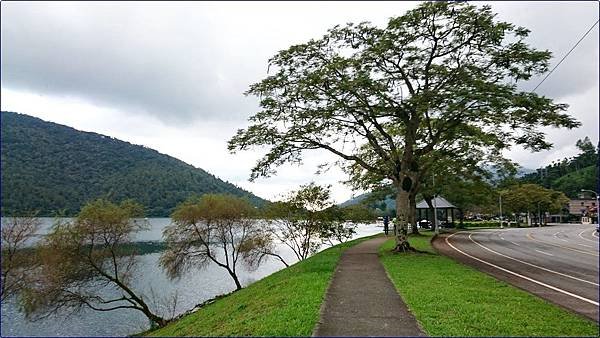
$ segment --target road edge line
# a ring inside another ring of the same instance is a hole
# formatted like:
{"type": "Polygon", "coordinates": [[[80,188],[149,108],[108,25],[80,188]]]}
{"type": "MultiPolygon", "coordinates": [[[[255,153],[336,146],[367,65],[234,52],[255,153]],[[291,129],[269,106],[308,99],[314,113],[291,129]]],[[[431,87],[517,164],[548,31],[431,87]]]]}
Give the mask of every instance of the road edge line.
{"type": "Polygon", "coordinates": [[[596,286],[600,286],[599,284],[572,276],[565,274],[546,268],[524,261],[520,260],[498,252],[492,249],[486,247],[470,237],[474,234],[470,232],[469,238],[472,242],[486,250],[503,257],[537,268],[549,272],[554,273],[561,276],[573,279],[579,281],[591,284],[596,286]]]}
{"type": "Polygon", "coordinates": [[[445,238],[445,243],[456,251],[472,259],[476,260],[480,262],[498,269],[505,272],[529,281],[542,286],[575,298],[579,299],[596,306],[600,305],[599,303],[581,296],[572,293],[542,282],[536,280],[526,276],[521,275],[517,273],[494,264],[480,259],[476,257],[470,255],[462,251],[454,246],[449,242],[449,238],[461,232],[457,232],[445,238]]]}

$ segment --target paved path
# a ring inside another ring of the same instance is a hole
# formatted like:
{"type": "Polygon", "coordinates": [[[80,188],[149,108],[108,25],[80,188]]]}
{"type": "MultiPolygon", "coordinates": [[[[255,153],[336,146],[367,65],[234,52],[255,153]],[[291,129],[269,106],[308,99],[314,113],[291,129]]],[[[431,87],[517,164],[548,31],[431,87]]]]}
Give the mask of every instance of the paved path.
{"type": "Polygon", "coordinates": [[[341,257],[322,306],[320,319],[313,332],[313,336],[424,336],[423,332],[392,284],[378,258],[378,247],[388,239],[384,237],[379,237],[361,243],[345,251],[341,257]]]}
{"type": "Polygon", "coordinates": [[[596,225],[584,225],[571,224],[543,227],[466,231],[438,237],[433,243],[435,248],[445,254],[505,281],[573,311],[581,314],[595,321],[599,321],[599,282],[598,278],[599,266],[598,236],[594,231],[596,225]]]}

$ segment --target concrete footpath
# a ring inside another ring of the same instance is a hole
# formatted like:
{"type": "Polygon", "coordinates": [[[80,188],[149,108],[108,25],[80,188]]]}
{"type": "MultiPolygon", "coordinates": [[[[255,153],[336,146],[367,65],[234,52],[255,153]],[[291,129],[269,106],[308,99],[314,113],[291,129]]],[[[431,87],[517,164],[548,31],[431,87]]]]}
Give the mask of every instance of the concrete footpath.
{"type": "Polygon", "coordinates": [[[373,238],[348,249],[342,255],[326,294],[321,310],[320,318],[313,332],[313,336],[421,336],[425,335],[390,281],[377,255],[379,246],[388,239],[384,237],[373,238]]]}

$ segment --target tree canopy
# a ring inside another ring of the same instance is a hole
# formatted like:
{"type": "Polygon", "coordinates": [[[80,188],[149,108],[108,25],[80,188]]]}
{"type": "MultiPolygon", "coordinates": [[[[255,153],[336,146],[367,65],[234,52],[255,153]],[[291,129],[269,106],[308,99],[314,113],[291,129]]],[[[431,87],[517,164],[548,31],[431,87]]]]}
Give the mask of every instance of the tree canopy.
{"type": "Polygon", "coordinates": [[[507,212],[518,213],[526,213],[549,212],[561,212],[568,205],[569,199],[561,192],[545,188],[535,184],[521,184],[499,192],[502,195],[503,205],[507,212]]]}
{"type": "MultiPolygon", "coordinates": [[[[418,183],[438,161],[478,158],[478,162],[495,161],[502,157],[501,151],[515,144],[536,151],[552,147],[539,127],[547,126],[573,128],[580,124],[564,112],[568,106],[531,92],[520,91],[516,83],[547,71],[551,52],[534,49],[525,42],[530,30],[497,20],[489,5],[480,7],[462,2],[426,2],[400,16],[391,18],[384,28],[364,23],[333,27],[322,37],[282,50],[269,60],[270,75],[250,87],[246,94],[260,97],[261,110],[250,117],[248,127],[238,131],[228,144],[231,151],[245,150],[257,146],[269,149],[252,170],[250,179],[273,174],[277,166],[288,162],[299,163],[305,150],[322,149],[334,154],[350,177],[349,183],[356,187],[392,183],[396,191],[396,203],[400,230],[405,232],[410,207],[409,198],[419,191],[418,183]]],[[[407,245],[398,236],[398,249],[407,245]]]]}
{"type": "Polygon", "coordinates": [[[132,237],[135,233],[147,228],[149,224],[133,219],[140,216],[143,210],[142,206],[130,200],[124,201],[118,205],[106,200],[101,199],[86,203],[74,220],[58,219],[51,231],[36,248],[39,268],[32,272],[31,281],[20,290],[23,308],[28,316],[45,317],[63,311],[77,312],[85,307],[97,311],[111,311],[121,309],[130,309],[140,311],[153,323],[162,327],[169,321],[157,314],[156,309],[151,309],[146,298],[132,288],[132,282],[136,277],[136,268],[138,260],[135,250],[127,250],[127,246],[131,247],[132,237]]]}
{"type": "Polygon", "coordinates": [[[232,195],[220,194],[207,194],[199,198],[191,198],[178,206],[171,216],[172,224],[166,227],[163,232],[167,247],[160,259],[160,264],[171,278],[177,278],[191,269],[205,267],[211,262],[226,270],[233,280],[238,290],[242,288],[237,272],[240,259],[245,260],[251,264],[261,262],[254,260],[255,256],[246,254],[251,250],[260,251],[273,248],[270,238],[263,228],[255,218],[256,210],[247,200],[232,195]]]}

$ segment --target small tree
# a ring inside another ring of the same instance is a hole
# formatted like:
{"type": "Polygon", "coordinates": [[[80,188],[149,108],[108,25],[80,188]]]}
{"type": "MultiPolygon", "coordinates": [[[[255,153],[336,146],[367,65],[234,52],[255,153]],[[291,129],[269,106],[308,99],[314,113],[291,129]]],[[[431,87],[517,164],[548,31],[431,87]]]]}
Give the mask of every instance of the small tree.
{"type": "Polygon", "coordinates": [[[41,221],[33,215],[22,217],[13,217],[7,218],[1,229],[2,256],[1,289],[1,300],[3,303],[6,299],[18,294],[21,289],[30,281],[31,274],[37,267],[33,248],[26,249],[26,246],[36,235],[39,230],[41,221]]]}
{"type": "Polygon", "coordinates": [[[160,259],[160,264],[171,278],[177,278],[192,268],[202,268],[211,262],[225,269],[234,281],[238,291],[242,287],[237,274],[237,269],[240,258],[247,261],[249,265],[255,266],[261,262],[260,255],[256,252],[265,252],[274,249],[270,236],[254,217],[256,213],[254,208],[247,200],[230,195],[214,194],[205,194],[200,199],[192,198],[178,206],[171,216],[173,224],[165,228],[163,233],[167,246],[160,259]]]}
{"type": "Polygon", "coordinates": [[[344,208],[340,208],[335,205],[323,210],[323,219],[329,221],[321,226],[321,237],[323,242],[327,242],[332,246],[338,243],[343,243],[349,240],[356,232],[356,226],[353,222],[359,222],[364,220],[365,214],[360,213],[365,211],[363,206],[355,206],[344,208]]]}
{"type": "Polygon", "coordinates": [[[131,286],[137,261],[137,256],[131,244],[131,235],[145,228],[145,224],[132,219],[142,214],[142,206],[131,201],[125,201],[119,205],[102,199],[85,204],[74,221],[57,221],[52,230],[43,240],[38,249],[38,258],[41,264],[34,282],[23,291],[23,304],[27,316],[36,315],[43,317],[61,310],[70,310],[75,312],[85,307],[98,311],[110,311],[120,309],[132,309],[142,312],[154,325],[165,326],[168,321],[151,310],[143,296],[136,293],[131,286]],[[120,296],[108,297],[116,293],[120,296]]]}
{"type": "Polygon", "coordinates": [[[329,187],[322,187],[310,182],[310,184],[301,186],[299,190],[292,192],[287,198],[268,207],[266,214],[271,226],[271,232],[275,238],[283,243],[293,251],[298,260],[304,260],[316,252],[324,242],[337,237],[341,242],[352,236],[354,230],[347,230],[342,224],[342,216],[340,212],[333,208],[333,204],[330,200],[330,194],[329,187]]]}

